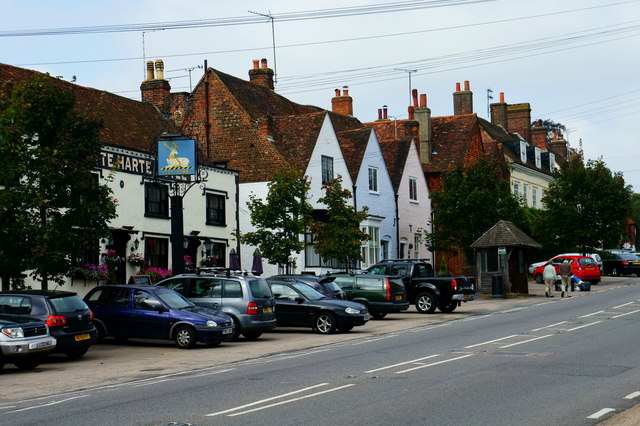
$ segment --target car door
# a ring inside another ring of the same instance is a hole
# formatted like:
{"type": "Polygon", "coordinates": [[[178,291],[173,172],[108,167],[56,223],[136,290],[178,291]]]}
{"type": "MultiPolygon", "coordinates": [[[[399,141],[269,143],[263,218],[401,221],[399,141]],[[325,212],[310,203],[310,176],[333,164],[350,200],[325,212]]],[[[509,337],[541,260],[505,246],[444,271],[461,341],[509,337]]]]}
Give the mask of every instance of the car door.
{"type": "Polygon", "coordinates": [[[132,298],[133,304],[129,320],[132,337],[160,339],[165,339],[169,338],[170,322],[171,324],[169,311],[159,299],[149,292],[141,289],[134,289],[132,298]]]}
{"type": "MultiPolygon", "coordinates": [[[[122,336],[127,337],[129,333],[129,318],[131,314],[130,297],[130,289],[126,288],[108,288],[103,291],[101,296],[94,306],[90,301],[94,298],[90,298],[88,303],[90,307],[94,312],[95,317],[104,323],[107,335],[112,336],[122,336]]],[[[91,296],[96,296],[99,290],[91,296]]]]}
{"type": "Polygon", "coordinates": [[[307,326],[311,324],[311,315],[309,309],[309,304],[307,300],[302,297],[297,291],[287,285],[283,284],[273,283],[271,286],[271,290],[274,296],[276,305],[276,317],[278,326],[307,326]],[[300,299],[304,299],[301,303],[300,299]]]}
{"type": "Polygon", "coordinates": [[[210,277],[198,278],[191,278],[188,285],[189,291],[184,295],[197,305],[203,307],[218,311],[222,305],[223,280],[218,278],[210,277]]]}

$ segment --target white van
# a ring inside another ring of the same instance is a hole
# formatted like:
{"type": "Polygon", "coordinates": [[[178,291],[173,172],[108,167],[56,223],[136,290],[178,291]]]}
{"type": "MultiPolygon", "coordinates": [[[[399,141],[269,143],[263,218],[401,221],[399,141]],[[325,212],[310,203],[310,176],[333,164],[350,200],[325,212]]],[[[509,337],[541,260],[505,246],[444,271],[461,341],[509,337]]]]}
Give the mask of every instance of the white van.
{"type": "MultiPolygon", "coordinates": [[[[600,255],[596,253],[587,253],[584,255],[590,257],[595,260],[599,268],[601,272],[602,270],[603,264],[602,259],[600,255]]],[[[560,256],[581,256],[584,254],[575,252],[576,253],[564,253],[557,255],[560,256]]]]}

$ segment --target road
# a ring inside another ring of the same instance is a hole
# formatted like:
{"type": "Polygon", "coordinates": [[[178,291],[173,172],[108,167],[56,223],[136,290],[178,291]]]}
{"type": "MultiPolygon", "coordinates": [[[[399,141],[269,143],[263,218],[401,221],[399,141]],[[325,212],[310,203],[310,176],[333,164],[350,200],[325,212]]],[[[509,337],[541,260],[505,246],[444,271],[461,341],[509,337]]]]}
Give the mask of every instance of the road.
{"type": "Polygon", "coordinates": [[[564,299],[539,297],[471,302],[449,315],[425,315],[409,312],[365,325],[361,331],[325,337],[287,329],[272,333],[257,342],[239,342],[215,348],[200,348],[190,351],[175,350],[170,343],[130,343],[124,346],[98,344],[80,363],[53,359],[36,372],[5,371],[1,377],[0,424],[102,425],[125,424],[312,424],[428,424],[591,425],[610,418],[640,401],[640,349],[636,343],[640,330],[640,287],[637,278],[608,279],[591,292],[564,299]]]}

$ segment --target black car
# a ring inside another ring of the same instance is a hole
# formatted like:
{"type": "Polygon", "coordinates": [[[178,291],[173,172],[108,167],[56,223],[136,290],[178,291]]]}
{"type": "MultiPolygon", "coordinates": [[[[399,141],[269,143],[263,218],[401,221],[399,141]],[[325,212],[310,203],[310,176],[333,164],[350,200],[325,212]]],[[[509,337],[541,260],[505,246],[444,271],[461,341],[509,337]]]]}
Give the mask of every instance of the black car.
{"type": "Polygon", "coordinates": [[[271,282],[270,286],[276,302],[276,317],[278,326],[295,327],[310,327],[319,333],[325,334],[332,333],[338,330],[344,332],[351,330],[355,326],[364,325],[370,318],[367,308],[359,303],[336,299],[326,297],[306,284],[294,282],[271,282]]]}
{"type": "Polygon", "coordinates": [[[322,276],[302,274],[292,274],[288,275],[277,275],[267,278],[267,281],[272,282],[301,282],[310,286],[327,297],[339,299],[347,300],[346,294],[339,285],[335,284],[335,276],[322,276]]]}
{"type": "Polygon", "coordinates": [[[97,338],[97,330],[93,323],[93,313],[85,303],[76,293],[64,291],[42,290],[17,290],[13,291],[0,293],[0,306],[11,308],[13,314],[42,321],[48,325],[50,333],[58,341],[52,353],[64,353],[70,358],[74,359],[82,357],[97,338]]]}
{"type": "Polygon", "coordinates": [[[626,253],[620,252],[614,253],[610,252],[602,255],[602,261],[603,262],[602,269],[602,273],[606,275],[617,276],[635,274],[640,277],[640,257],[632,253],[626,253]]]}

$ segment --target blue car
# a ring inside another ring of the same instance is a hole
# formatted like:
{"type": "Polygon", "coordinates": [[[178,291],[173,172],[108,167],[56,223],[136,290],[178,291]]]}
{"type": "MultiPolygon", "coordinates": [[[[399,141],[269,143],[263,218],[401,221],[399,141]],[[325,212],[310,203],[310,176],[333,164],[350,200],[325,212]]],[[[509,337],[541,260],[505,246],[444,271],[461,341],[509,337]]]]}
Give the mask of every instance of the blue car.
{"type": "Polygon", "coordinates": [[[85,296],[84,300],[94,314],[94,320],[98,333],[98,341],[108,336],[119,339],[134,338],[163,339],[175,340],[177,347],[183,349],[193,348],[197,342],[215,346],[221,342],[230,340],[234,331],[233,321],[227,314],[199,307],[175,291],[164,287],[137,285],[106,285],[94,288],[85,296]]]}

